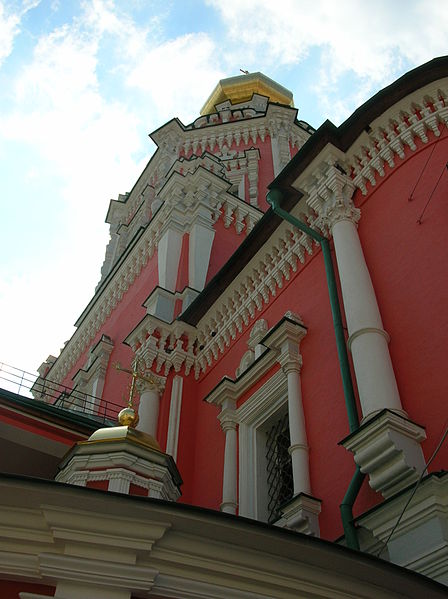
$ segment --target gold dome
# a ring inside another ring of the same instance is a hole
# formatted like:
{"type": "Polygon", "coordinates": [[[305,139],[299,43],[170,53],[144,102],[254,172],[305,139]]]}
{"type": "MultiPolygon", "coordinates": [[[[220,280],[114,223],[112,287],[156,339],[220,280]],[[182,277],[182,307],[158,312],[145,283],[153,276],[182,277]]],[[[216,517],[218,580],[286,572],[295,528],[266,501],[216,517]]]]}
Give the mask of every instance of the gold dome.
{"type": "Polygon", "coordinates": [[[106,443],[113,443],[130,442],[138,445],[142,445],[148,448],[154,449],[160,452],[161,448],[156,439],[148,434],[138,430],[129,426],[118,426],[116,427],[108,427],[99,429],[92,434],[87,441],[79,441],[76,446],[91,446],[97,443],[101,444],[106,443]]]}
{"type": "Polygon", "coordinates": [[[134,428],[138,423],[139,417],[135,410],[130,405],[120,411],[118,415],[118,421],[120,425],[125,426],[129,426],[134,428]]]}
{"type": "Polygon", "coordinates": [[[255,72],[239,76],[231,77],[219,81],[217,85],[203,106],[200,113],[202,115],[210,114],[215,112],[215,106],[226,100],[230,100],[232,104],[236,104],[250,100],[254,93],[268,97],[270,101],[294,107],[292,92],[282,86],[260,72],[255,72]]]}

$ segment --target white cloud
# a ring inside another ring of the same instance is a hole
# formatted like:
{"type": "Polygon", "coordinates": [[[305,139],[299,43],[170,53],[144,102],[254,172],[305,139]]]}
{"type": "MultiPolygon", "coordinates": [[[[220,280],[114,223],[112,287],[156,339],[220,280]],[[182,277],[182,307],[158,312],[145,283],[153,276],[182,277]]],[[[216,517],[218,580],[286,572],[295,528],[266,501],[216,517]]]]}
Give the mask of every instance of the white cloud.
{"type": "Polygon", "coordinates": [[[0,2],[0,67],[8,56],[11,54],[15,37],[20,33],[20,23],[23,16],[30,10],[39,4],[40,0],[29,0],[22,2],[21,7],[14,11],[10,9],[7,11],[3,2],[0,2]]]}
{"type": "MultiPolygon", "coordinates": [[[[7,261],[3,261],[4,294],[0,299],[0,326],[9,361],[31,371],[50,353],[56,353],[73,330],[72,324],[90,299],[98,279],[108,234],[104,219],[109,199],[131,188],[147,160],[150,144],[145,133],[157,128],[181,106],[181,117],[192,118],[221,74],[213,65],[214,45],[208,36],[199,33],[162,42],[159,30],[160,17],[155,16],[140,26],[128,15],[119,11],[111,1],[95,0],[84,4],[80,16],[40,36],[35,44],[31,60],[23,65],[9,85],[12,101],[10,108],[0,114],[0,138],[6,157],[8,145],[34,149],[48,172],[54,170],[60,184],[59,195],[48,204],[59,213],[58,230],[49,230],[46,223],[50,215],[42,211],[37,222],[28,223],[26,218],[15,224],[22,244],[27,244],[26,226],[42,229],[41,243],[45,249],[31,247],[27,263],[18,266],[19,271],[15,275],[7,261]],[[132,102],[125,94],[133,90],[132,102]],[[28,343],[22,342],[25,330],[28,343]],[[42,256],[46,256],[49,262],[42,262],[42,256]]],[[[25,165],[24,180],[29,187],[26,194],[11,200],[23,204],[23,214],[28,213],[27,203],[40,201],[32,192],[33,182],[39,180],[39,170],[31,164],[25,165]]]]}
{"type": "MultiPolygon", "coordinates": [[[[373,90],[390,82],[404,69],[424,62],[446,52],[446,32],[448,28],[448,3],[443,0],[428,2],[424,0],[409,0],[405,2],[345,0],[338,2],[330,0],[280,0],[274,3],[268,0],[229,0],[223,3],[218,0],[208,1],[220,13],[235,48],[236,43],[239,53],[245,48],[247,60],[256,69],[298,64],[316,50],[320,53],[320,65],[316,73],[316,91],[320,92],[322,105],[330,109],[335,96],[332,91],[345,74],[354,75],[358,80],[355,89],[345,91],[347,102],[352,105],[358,99],[366,100],[373,90]]],[[[339,102],[339,112],[343,111],[341,101],[341,88],[336,91],[339,102]]]]}
{"type": "Polygon", "coordinates": [[[219,79],[224,76],[224,72],[217,66],[215,58],[219,49],[209,36],[203,33],[185,35],[146,50],[129,74],[126,81],[129,86],[138,88],[145,92],[147,98],[157,109],[157,120],[161,123],[174,116],[178,117],[187,122],[197,116],[200,108],[219,79]]]}

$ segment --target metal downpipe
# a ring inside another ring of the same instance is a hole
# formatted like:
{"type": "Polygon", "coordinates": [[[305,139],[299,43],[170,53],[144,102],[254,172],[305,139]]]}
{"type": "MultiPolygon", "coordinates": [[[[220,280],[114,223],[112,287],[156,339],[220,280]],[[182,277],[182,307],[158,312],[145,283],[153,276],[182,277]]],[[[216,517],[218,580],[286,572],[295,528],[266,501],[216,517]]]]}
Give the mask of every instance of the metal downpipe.
{"type": "MultiPolygon", "coordinates": [[[[277,215],[302,231],[320,244],[324,261],[326,276],[339,362],[350,432],[353,432],[359,428],[359,421],[349,363],[346,345],[334,270],[329,243],[327,239],[280,207],[280,202],[282,198],[282,192],[277,189],[271,189],[267,195],[267,201],[277,215]]],[[[347,546],[353,549],[359,550],[359,543],[356,528],[353,523],[353,506],[362,484],[365,475],[357,467],[340,507],[340,512],[347,546]]]]}

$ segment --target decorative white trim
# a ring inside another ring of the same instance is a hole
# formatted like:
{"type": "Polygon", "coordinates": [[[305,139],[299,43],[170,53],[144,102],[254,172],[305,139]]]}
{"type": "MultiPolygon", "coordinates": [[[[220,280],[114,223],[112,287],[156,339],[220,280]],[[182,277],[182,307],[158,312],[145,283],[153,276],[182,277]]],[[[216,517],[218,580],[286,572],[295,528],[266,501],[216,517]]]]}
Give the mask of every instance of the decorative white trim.
{"type": "Polygon", "coordinates": [[[109,482],[109,490],[125,493],[129,493],[129,485],[134,484],[149,490],[149,496],[173,501],[177,501],[180,495],[178,485],[173,479],[173,471],[178,474],[169,457],[162,453],[149,450],[143,447],[128,443],[116,442],[110,442],[101,448],[97,445],[93,445],[93,449],[86,443],[75,447],[67,462],[56,476],[56,481],[85,486],[91,481],[115,481],[112,489],[109,482]]]}
{"type": "MultiPolygon", "coordinates": [[[[414,139],[418,138],[425,144],[430,141],[432,135],[439,138],[443,126],[448,126],[448,78],[443,78],[430,84],[405,97],[383,113],[369,125],[369,132],[364,130],[345,153],[330,144],[311,163],[300,175],[293,185],[297,189],[307,192],[314,188],[318,190],[322,182],[326,179],[328,167],[337,164],[348,174],[354,186],[360,189],[363,195],[367,195],[367,183],[374,187],[378,179],[385,176],[386,163],[391,169],[395,167],[395,156],[404,159],[407,149],[415,152],[416,146],[414,139]]],[[[317,212],[322,213],[320,208],[326,197],[316,193],[307,203],[317,212]]]]}
{"type": "MultiPolygon", "coordinates": [[[[78,327],[47,374],[56,383],[62,381],[86,347],[92,340],[106,319],[120,302],[124,294],[139,275],[143,267],[153,255],[166,228],[167,223],[175,223],[185,231],[189,230],[195,221],[198,211],[205,209],[209,211],[213,223],[219,218],[224,218],[224,223],[233,224],[238,232],[249,231],[262,216],[262,212],[227,192],[230,183],[199,167],[197,170],[184,176],[174,172],[160,192],[159,196],[163,204],[108,283],[105,289],[100,291],[97,299],[84,320],[80,322],[78,327]]],[[[172,286],[171,278],[166,284],[172,286]]]]}

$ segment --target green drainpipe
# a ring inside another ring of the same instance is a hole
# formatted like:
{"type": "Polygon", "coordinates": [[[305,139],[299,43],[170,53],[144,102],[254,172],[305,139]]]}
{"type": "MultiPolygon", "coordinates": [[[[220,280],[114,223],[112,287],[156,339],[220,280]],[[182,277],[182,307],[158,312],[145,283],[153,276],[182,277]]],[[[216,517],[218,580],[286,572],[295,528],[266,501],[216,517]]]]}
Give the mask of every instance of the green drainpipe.
{"type": "MultiPolygon", "coordinates": [[[[335,275],[330,250],[329,243],[327,239],[280,207],[282,192],[277,189],[271,189],[267,195],[267,201],[276,214],[296,227],[318,242],[321,246],[325,267],[327,283],[337,347],[338,355],[350,432],[353,432],[359,428],[359,422],[348,358],[340,307],[337,291],[335,275]]],[[[359,544],[356,529],[353,522],[353,513],[352,509],[365,475],[357,467],[340,507],[341,516],[346,542],[348,547],[359,550],[359,544]]]]}

